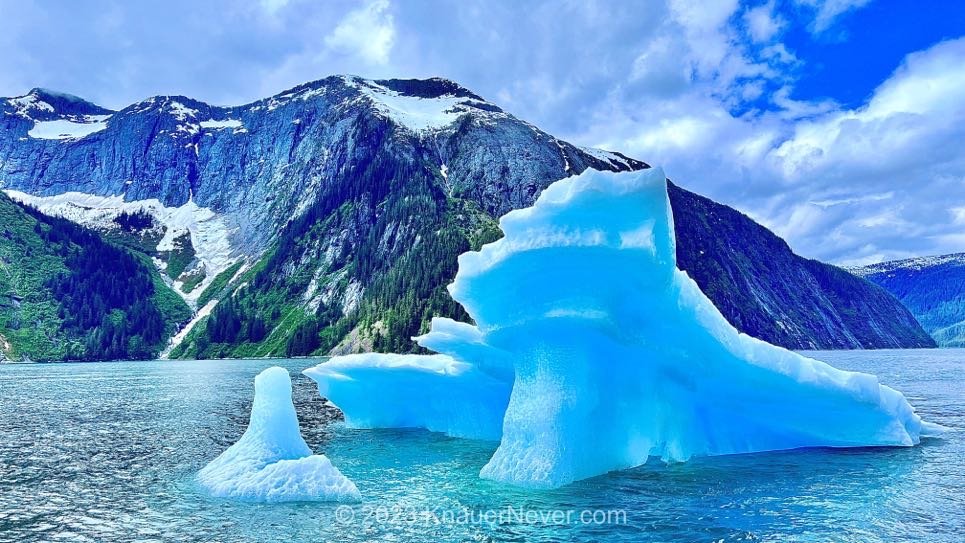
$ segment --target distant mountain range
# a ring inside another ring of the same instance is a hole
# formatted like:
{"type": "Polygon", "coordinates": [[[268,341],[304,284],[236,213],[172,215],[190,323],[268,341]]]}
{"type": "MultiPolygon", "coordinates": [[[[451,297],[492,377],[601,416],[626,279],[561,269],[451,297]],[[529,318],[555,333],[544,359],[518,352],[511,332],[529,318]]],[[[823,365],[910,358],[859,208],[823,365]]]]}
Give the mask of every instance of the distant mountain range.
{"type": "Polygon", "coordinates": [[[884,287],[908,307],[939,345],[945,347],[965,347],[965,252],[951,255],[904,259],[850,269],[854,273],[884,287]]]}
{"type": "MultiPolygon", "coordinates": [[[[194,317],[175,337],[164,353],[176,357],[254,356],[378,350],[406,351],[415,348],[409,338],[423,330],[432,315],[468,318],[443,288],[454,276],[457,255],[500,236],[495,217],[528,204],[550,183],[588,168],[617,171],[647,168],[646,164],[618,153],[579,147],[553,137],[455,83],[443,79],[374,81],[337,75],[247,105],[221,108],[180,96],[153,97],[114,112],[69,95],[36,89],[21,97],[0,100],[0,187],[16,200],[97,230],[110,242],[152,260],[164,281],[194,309],[194,317]]],[[[933,347],[934,343],[905,308],[881,288],[831,266],[797,257],[780,238],[733,210],[671,184],[670,193],[677,228],[679,265],[690,273],[730,321],[746,333],[792,348],[933,347]]]]}

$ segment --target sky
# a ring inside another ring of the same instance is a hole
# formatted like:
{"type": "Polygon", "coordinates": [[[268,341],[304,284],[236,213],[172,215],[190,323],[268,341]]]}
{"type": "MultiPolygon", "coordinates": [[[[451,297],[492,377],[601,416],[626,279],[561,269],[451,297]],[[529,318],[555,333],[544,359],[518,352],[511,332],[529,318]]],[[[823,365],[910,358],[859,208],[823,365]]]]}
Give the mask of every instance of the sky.
{"type": "Polygon", "coordinates": [[[154,95],[185,95],[222,106],[246,103],[331,74],[352,74],[375,78],[440,76],[452,79],[557,137],[582,145],[601,146],[658,165],[678,184],[741,210],[783,237],[798,254],[844,265],[965,251],[965,4],[955,0],[759,0],[483,1],[390,0],[328,1],[295,0],[122,2],[0,0],[0,96],[18,96],[37,86],[71,93],[115,109],[154,95]]]}

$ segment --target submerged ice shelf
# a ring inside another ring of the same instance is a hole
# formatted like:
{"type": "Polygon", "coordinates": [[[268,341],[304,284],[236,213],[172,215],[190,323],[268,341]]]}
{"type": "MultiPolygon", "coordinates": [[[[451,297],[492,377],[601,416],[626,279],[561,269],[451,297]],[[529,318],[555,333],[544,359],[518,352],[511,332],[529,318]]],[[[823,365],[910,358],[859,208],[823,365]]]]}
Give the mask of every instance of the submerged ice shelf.
{"type": "Polygon", "coordinates": [[[438,355],[356,355],[337,357],[304,372],[318,383],[320,393],[341,408],[352,427],[420,427],[461,437],[501,440],[482,477],[533,487],[553,487],[611,471],[641,465],[651,456],[679,462],[696,455],[715,455],[811,447],[912,446],[922,437],[941,433],[941,427],[923,422],[901,393],[879,383],[874,375],[843,371],[737,332],[676,263],[673,223],[663,171],[656,168],[632,173],[587,172],[550,185],[531,208],[510,212],[499,221],[504,238],[459,257],[459,271],[448,290],[476,322],[476,326],[435,318],[429,333],[415,340],[438,355]]]}
{"type": "Polygon", "coordinates": [[[354,501],[361,497],[354,483],[341,474],[324,455],[314,455],[301,436],[291,394],[291,380],[286,369],[279,367],[272,367],[261,372],[255,379],[255,395],[248,428],[240,439],[199,472],[197,481],[213,496],[265,502],[302,501],[354,501]]]}

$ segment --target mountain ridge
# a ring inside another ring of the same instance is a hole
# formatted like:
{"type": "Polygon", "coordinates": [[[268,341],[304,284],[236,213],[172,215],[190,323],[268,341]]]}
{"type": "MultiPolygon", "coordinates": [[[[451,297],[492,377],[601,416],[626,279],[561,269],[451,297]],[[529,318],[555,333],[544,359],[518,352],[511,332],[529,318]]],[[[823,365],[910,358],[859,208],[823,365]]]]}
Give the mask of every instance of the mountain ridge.
{"type": "MultiPolygon", "coordinates": [[[[43,210],[103,229],[119,214],[142,212],[152,217],[155,230],[138,233],[149,254],[183,297],[203,315],[170,353],[174,356],[254,356],[335,351],[412,349],[409,337],[418,333],[433,314],[464,318],[445,293],[457,255],[499,235],[494,218],[531,203],[548,184],[589,168],[618,171],[646,168],[647,164],[618,153],[575,146],[515,117],[454,82],[442,79],[367,80],[351,76],[331,76],[240,106],[220,107],[183,97],[156,96],[128,106],[105,118],[92,115],[43,121],[26,118],[6,99],[0,106],[0,189],[43,210]],[[80,124],[37,133],[37,124],[63,121],[80,124]]],[[[814,322],[838,322],[833,326],[817,327],[805,319],[796,334],[776,332],[783,320],[800,321],[764,297],[739,298],[721,289],[710,297],[733,318],[746,314],[759,324],[746,329],[790,347],[929,346],[930,340],[894,299],[884,299],[880,331],[855,333],[863,325],[857,315],[832,315],[827,303],[815,305],[814,322]]],[[[720,213],[726,206],[702,203],[695,194],[673,187],[674,214],[691,214],[697,238],[721,245],[716,254],[750,255],[746,245],[767,242],[748,217],[720,213]],[[714,225],[699,221],[714,210],[754,237],[738,242],[714,242],[714,225]]],[[[861,282],[842,287],[859,300],[877,298],[872,285],[861,282]]],[[[800,260],[784,260],[814,288],[821,286],[800,260]]],[[[774,270],[758,282],[765,290],[778,288],[783,270],[774,270]]],[[[746,266],[723,266],[738,275],[758,272],[746,266]]],[[[697,276],[698,284],[713,291],[714,277],[697,276]]],[[[681,258],[682,266],[694,276],[697,260],[681,258]]],[[[848,279],[835,278],[829,284],[839,286],[848,279]]]]}
{"type": "Polygon", "coordinates": [[[877,284],[889,291],[913,313],[925,329],[941,347],[965,347],[965,252],[952,254],[910,258],[851,268],[851,272],[877,284]]]}

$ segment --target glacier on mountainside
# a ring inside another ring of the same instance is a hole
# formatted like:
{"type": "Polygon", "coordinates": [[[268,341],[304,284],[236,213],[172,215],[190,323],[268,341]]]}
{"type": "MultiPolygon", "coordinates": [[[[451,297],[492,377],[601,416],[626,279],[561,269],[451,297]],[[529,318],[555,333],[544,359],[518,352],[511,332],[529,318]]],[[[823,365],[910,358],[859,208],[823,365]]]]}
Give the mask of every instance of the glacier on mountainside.
{"type": "Polygon", "coordinates": [[[325,455],[314,455],[301,436],[292,398],[291,380],[285,368],[273,367],[262,371],[255,379],[255,395],[248,428],[240,439],[199,472],[197,477],[198,483],[213,496],[264,502],[302,501],[357,501],[361,496],[354,483],[339,472],[325,455]]]}
{"type": "Polygon", "coordinates": [[[544,190],[533,207],[510,212],[499,221],[505,237],[459,257],[459,271],[448,290],[476,322],[476,326],[437,318],[417,343],[439,355],[360,355],[336,357],[304,372],[318,383],[321,394],[344,410],[348,424],[355,427],[421,427],[463,437],[500,438],[499,447],[481,473],[482,477],[533,487],[550,487],[645,463],[651,455],[678,462],[696,455],[716,455],[808,447],[912,446],[923,436],[941,434],[942,427],[924,422],[900,393],[879,383],[874,375],[844,371],[737,332],[685,272],[676,268],[674,232],[664,173],[657,168],[631,173],[587,172],[557,182],[544,190]],[[494,431],[495,420],[502,420],[501,432],[494,431]]]}

